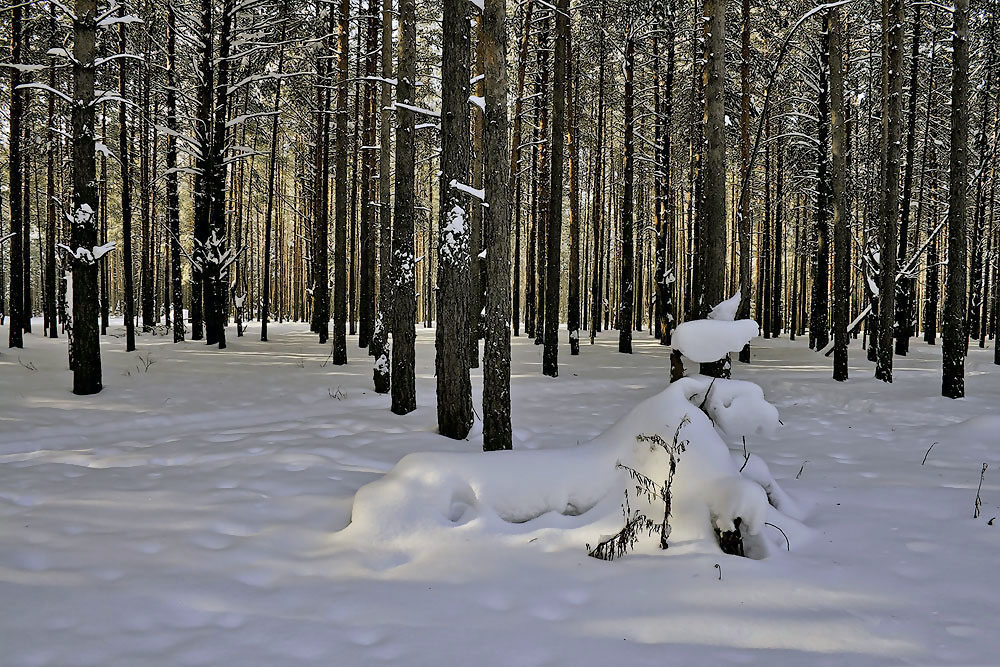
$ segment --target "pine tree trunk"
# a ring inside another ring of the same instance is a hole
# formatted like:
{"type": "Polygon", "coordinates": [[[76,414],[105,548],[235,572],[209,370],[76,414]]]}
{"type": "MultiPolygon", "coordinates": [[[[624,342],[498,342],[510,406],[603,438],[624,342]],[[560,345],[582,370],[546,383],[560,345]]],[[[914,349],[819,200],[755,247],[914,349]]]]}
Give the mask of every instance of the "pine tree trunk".
{"type": "MultiPolygon", "coordinates": [[[[46,196],[47,200],[46,213],[47,211],[45,250],[45,278],[44,282],[45,292],[45,318],[47,334],[51,338],[58,338],[58,325],[56,309],[56,207],[55,165],[57,144],[55,132],[55,96],[51,94],[48,97],[48,112],[47,117],[48,133],[46,196]]],[[[49,42],[50,48],[56,46],[55,41],[56,23],[54,6],[50,6],[50,38],[49,42]]],[[[56,84],[56,67],[54,61],[49,70],[49,86],[54,89],[56,84]]]]}
{"type": "Polygon", "coordinates": [[[826,47],[824,51],[830,73],[830,102],[833,202],[834,252],[834,301],[833,305],[834,359],[833,380],[844,381],[848,380],[848,331],[850,283],[850,255],[849,204],[847,197],[846,136],[845,127],[841,22],[839,8],[833,8],[827,13],[825,35],[826,47]]]}
{"type": "Polygon", "coordinates": [[[350,0],[339,0],[339,18],[337,26],[338,46],[338,65],[336,130],[335,199],[335,226],[333,346],[331,362],[335,365],[347,365],[346,335],[347,331],[347,305],[349,276],[347,262],[347,228],[348,224],[347,195],[348,169],[347,164],[348,140],[347,136],[348,110],[350,27],[350,0]]]}
{"type": "Polygon", "coordinates": [[[571,356],[579,354],[579,332],[581,320],[580,307],[580,241],[579,172],[579,133],[577,111],[579,84],[578,64],[574,63],[572,43],[572,30],[567,31],[567,104],[569,163],[570,228],[569,233],[570,244],[567,323],[571,356]]]}
{"type": "MultiPolygon", "coordinates": [[[[594,266],[592,270],[590,343],[594,344],[597,333],[601,330],[603,309],[602,305],[601,268],[603,194],[602,177],[603,172],[605,95],[605,35],[603,31],[599,35],[598,96],[596,143],[594,151],[593,188],[591,219],[594,242],[593,246],[594,266]]],[[[601,24],[604,24],[606,13],[606,0],[601,1],[601,24]]]]}
{"type": "Polygon", "coordinates": [[[177,140],[176,67],[177,63],[176,48],[176,17],[173,0],[167,2],[167,80],[166,103],[167,109],[166,198],[167,225],[170,237],[170,256],[173,315],[173,341],[176,343],[184,341],[185,331],[183,312],[183,297],[179,213],[179,205],[177,162],[177,140]]]}
{"type": "Polygon", "coordinates": [[[565,131],[565,111],[566,101],[569,22],[569,0],[558,0],[555,16],[555,46],[553,76],[553,92],[550,161],[550,174],[547,237],[543,371],[543,375],[558,377],[558,341],[560,317],[560,295],[563,194],[563,174],[565,131]]]}
{"type": "MultiPolygon", "coordinates": [[[[899,235],[897,262],[901,266],[908,258],[909,225],[911,214],[916,131],[916,103],[919,92],[918,81],[920,47],[921,15],[921,5],[916,3],[912,26],[912,41],[909,83],[909,98],[907,116],[907,137],[899,235]]],[[[909,338],[913,335],[912,326],[912,308],[911,295],[914,289],[914,281],[907,276],[898,281],[896,293],[895,336],[895,354],[900,355],[907,355],[909,347],[909,338]]]]}
{"type": "MultiPolygon", "coordinates": [[[[739,237],[740,259],[739,264],[740,301],[737,315],[738,319],[750,318],[751,272],[751,241],[752,217],[749,192],[750,180],[750,153],[751,149],[750,136],[750,37],[751,9],[750,0],[742,0],[741,61],[740,71],[741,75],[740,166],[740,174],[741,186],[738,211],[737,230],[739,237]]],[[[739,361],[748,364],[751,360],[751,348],[749,342],[739,352],[739,361]]]]}
{"type": "Polygon", "coordinates": [[[511,303],[509,287],[510,275],[510,233],[509,168],[506,149],[508,138],[507,100],[508,96],[505,15],[505,0],[486,0],[482,18],[480,38],[482,45],[485,93],[484,134],[484,185],[487,203],[484,215],[487,284],[483,384],[483,446],[486,451],[512,449],[512,439],[510,395],[510,329],[507,324],[510,317],[511,303]]]}
{"type": "Polygon", "coordinates": [[[438,260],[437,283],[439,292],[438,323],[435,335],[435,358],[438,424],[441,435],[455,439],[465,439],[473,423],[468,336],[475,322],[470,312],[476,296],[470,289],[470,231],[469,206],[480,206],[480,202],[472,201],[463,189],[469,181],[470,139],[469,108],[470,82],[470,24],[466,0],[445,0],[443,7],[442,91],[438,260]]]}
{"type": "Polygon", "coordinates": [[[951,105],[951,127],[948,224],[948,279],[946,284],[943,323],[943,356],[942,395],[949,398],[960,398],[965,396],[965,359],[967,338],[966,319],[967,258],[966,229],[968,134],[968,107],[969,69],[968,20],[969,0],[956,0],[953,16],[952,36],[953,70],[951,105]]]}
{"type": "Polygon", "coordinates": [[[624,181],[622,205],[622,228],[621,241],[622,259],[620,269],[620,277],[622,294],[619,305],[619,352],[631,354],[633,349],[631,344],[633,323],[634,287],[634,129],[634,82],[635,50],[634,25],[626,28],[624,59],[624,181]]]}
{"type": "Polygon", "coordinates": [[[416,409],[415,378],[415,317],[416,313],[413,239],[415,202],[414,181],[415,161],[414,112],[399,105],[411,104],[415,98],[416,60],[416,21],[415,0],[399,0],[398,82],[396,89],[395,203],[392,248],[394,301],[392,323],[392,380],[391,392],[393,413],[403,415],[416,409]]]}
{"type": "Polygon", "coordinates": [[[888,134],[885,155],[885,168],[881,222],[879,292],[879,319],[875,378],[892,383],[893,350],[896,287],[899,203],[899,171],[902,109],[903,19],[903,0],[889,0],[889,39],[887,67],[890,73],[890,85],[887,109],[888,134]]]}
{"type": "MultiPolygon", "coordinates": [[[[812,296],[809,329],[811,347],[818,351],[824,349],[829,343],[829,220],[832,193],[832,186],[828,155],[830,119],[828,61],[820,68],[818,140],[817,190],[815,214],[815,248],[812,262],[813,274],[812,296]]],[[[823,59],[828,60],[828,53],[823,59]]]]}
{"type": "Polygon", "coordinates": [[[378,292],[375,307],[375,315],[370,352],[374,358],[373,375],[374,388],[377,393],[390,393],[390,370],[388,334],[393,321],[392,313],[393,299],[391,273],[392,256],[391,193],[391,145],[392,135],[391,126],[393,113],[389,110],[391,102],[391,85],[388,80],[392,77],[392,23],[393,19],[392,0],[383,0],[381,18],[381,68],[382,80],[379,105],[380,112],[379,145],[379,231],[378,292]]]}
{"type": "MultiPolygon", "coordinates": [[[[135,311],[132,212],[132,193],[130,153],[131,142],[128,133],[127,103],[128,85],[126,70],[127,59],[122,57],[119,61],[119,96],[123,99],[119,103],[119,159],[121,167],[121,211],[123,246],[123,271],[124,291],[123,306],[126,331],[126,352],[135,351],[135,311]]],[[[119,54],[127,54],[126,24],[121,22],[118,26],[119,38],[119,54]]],[[[125,17],[125,6],[119,6],[119,17],[125,17]]]]}
{"type": "MultiPolygon", "coordinates": [[[[10,228],[10,276],[8,305],[9,311],[9,348],[23,348],[23,319],[27,316],[23,313],[24,291],[23,248],[28,242],[23,236],[23,167],[21,138],[24,94],[16,88],[22,83],[21,69],[12,66],[9,70],[11,97],[9,131],[9,184],[10,228]]],[[[11,63],[20,64],[23,38],[22,17],[25,6],[16,2],[11,10],[11,63]]]]}
{"type": "MultiPolygon", "coordinates": [[[[704,130],[705,140],[705,155],[701,204],[699,215],[702,236],[699,243],[702,271],[701,301],[697,305],[699,316],[704,317],[710,309],[724,300],[724,282],[727,238],[726,221],[726,181],[725,74],[725,12],[726,4],[724,0],[704,0],[704,57],[703,84],[705,100],[704,130]]],[[[714,377],[729,377],[729,358],[701,365],[701,373],[714,377]]]]}
{"type": "MultiPolygon", "coordinates": [[[[94,77],[95,73],[96,0],[76,0],[75,7],[73,53],[74,103],[72,107],[73,167],[73,218],[71,226],[71,247],[90,249],[97,244],[95,138],[94,125],[95,103],[94,77]]],[[[84,256],[72,259],[72,318],[73,394],[88,395],[100,392],[103,387],[98,326],[98,275],[96,262],[84,256]]]]}

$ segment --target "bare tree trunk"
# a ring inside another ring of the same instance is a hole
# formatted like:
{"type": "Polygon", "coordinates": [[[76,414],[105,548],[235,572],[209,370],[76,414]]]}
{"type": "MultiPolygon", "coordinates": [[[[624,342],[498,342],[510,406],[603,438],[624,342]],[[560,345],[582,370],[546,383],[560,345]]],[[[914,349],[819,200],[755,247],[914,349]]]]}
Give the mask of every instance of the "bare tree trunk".
{"type": "MultiPolygon", "coordinates": [[[[897,261],[900,265],[906,261],[908,254],[909,224],[911,213],[916,131],[916,103],[919,92],[918,81],[921,22],[921,6],[918,2],[915,6],[912,27],[912,41],[909,84],[909,92],[906,153],[906,163],[904,173],[897,261]]],[[[895,354],[906,355],[909,348],[909,339],[912,335],[913,305],[911,299],[914,289],[913,278],[905,277],[897,282],[895,325],[895,354]]]]}
{"type": "MultiPolygon", "coordinates": [[[[602,183],[605,99],[605,35],[603,31],[599,35],[598,96],[596,142],[594,153],[593,188],[591,222],[593,229],[595,266],[592,271],[590,344],[594,344],[597,332],[601,330],[603,308],[602,303],[600,266],[602,241],[601,219],[603,208],[603,190],[602,183]]],[[[601,1],[601,24],[604,24],[606,13],[606,0],[601,1]]]]}
{"type": "Polygon", "coordinates": [[[396,141],[394,226],[392,240],[393,258],[394,303],[392,322],[392,413],[403,415],[416,409],[415,378],[415,294],[413,230],[415,206],[414,180],[415,162],[414,112],[404,107],[415,99],[416,59],[416,23],[415,0],[399,0],[398,82],[396,86],[396,141]]]}
{"type": "Polygon", "coordinates": [[[510,329],[507,324],[510,316],[511,302],[509,289],[510,273],[510,246],[509,173],[505,150],[508,139],[507,100],[508,96],[505,17],[505,0],[485,0],[480,37],[483,55],[483,72],[485,77],[484,150],[484,188],[488,207],[485,212],[486,281],[487,285],[483,389],[483,446],[485,451],[511,449],[512,441],[510,394],[510,329]]]}
{"type": "MultiPolygon", "coordinates": [[[[750,0],[742,0],[741,61],[740,71],[741,87],[740,147],[741,152],[740,177],[742,187],[748,187],[750,166],[750,41],[751,8],[750,0]]],[[[751,275],[751,236],[752,220],[749,196],[742,195],[739,202],[737,226],[740,253],[739,268],[740,298],[737,317],[742,320],[750,317],[751,275]]],[[[751,359],[750,343],[747,343],[739,353],[739,362],[749,363],[751,359]]]]}
{"type": "Polygon", "coordinates": [[[834,7],[827,13],[825,34],[826,46],[824,50],[830,72],[830,114],[832,129],[831,136],[833,171],[834,280],[833,328],[834,332],[834,361],[833,380],[846,381],[848,377],[848,331],[850,283],[850,256],[849,205],[846,188],[847,184],[846,152],[841,24],[839,9],[834,7]]]}
{"type": "MultiPolygon", "coordinates": [[[[699,314],[704,317],[710,308],[723,301],[727,235],[726,230],[726,205],[725,68],[725,0],[704,0],[704,56],[703,85],[705,97],[704,132],[706,141],[701,204],[699,215],[702,235],[699,246],[703,271],[701,275],[703,286],[700,292],[701,302],[697,305],[699,314]]],[[[729,377],[729,358],[701,365],[701,373],[714,377],[729,377]]]]}
{"type": "Polygon", "coordinates": [[[379,248],[378,291],[370,352],[375,359],[373,370],[374,389],[378,393],[390,393],[390,370],[388,334],[393,321],[392,313],[393,301],[391,273],[392,255],[391,195],[390,156],[392,135],[391,128],[392,113],[389,109],[391,102],[391,85],[389,81],[392,74],[392,23],[393,19],[392,0],[383,0],[380,26],[382,31],[381,54],[382,80],[379,106],[380,112],[379,147],[379,248]]]}
{"type": "Polygon", "coordinates": [[[180,238],[177,160],[177,145],[176,66],[177,62],[176,49],[176,16],[172,0],[167,3],[167,84],[166,97],[167,115],[166,198],[167,224],[170,236],[170,258],[172,290],[173,320],[173,340],[175,343],[184,341],[185,329],[183,311],[183,295],[180,238]]]}
{"type": "MultiPolygon", "coordinates": [[[[470,87],[470,25],[467,0],[444,0],[443,21],[441,137],[438,260],[437,282],[439,291],[438,324],[435,335],[435,358],[438,426],[441,434],[454,439],[465,439],[473,423],[472,390],[469,369],[470,348],[467,339],[471,334],[478,348],[478,340],[470,332],[477,320],[469,314],[478,294],[470,290],[470,241],[469,198],[465,191],[469,177],[470,145],[469,103],[470,87]]],[[[480,202],[474,201],[471,206],[480,206],[480,202]]]]}
{"type": "Polygon", "coordinates": [[[967,338],[966,319],[967,257],[966,229],[967,179],[969,58],[968,31],[969,0],[956,0],[953,15],[952,35],[953,69],[951,107],[951,142],[949,180],[948,239],[948,279],[946,284],[943,329],[943,356],[942,395],[949,398],[960,398],[965,396],[965,359],[967,338]]]}
{"type": "Polygon", "coordinates": [[[634,86],[635,51],[634,25],[629,25],[626,30],[624,58],[624,183],[622,205],[622,232],[621,237],[622,259],[620,268],[621,294],[619,305],[619,339],[618,352],[632,354],[632,338],[634,294],[634,86]]]}
{"type": "MultiPolygon", "coordinates": [[[[119,103],[119,158],[121,166],[121,209],[123,248],[124,312],[126,331],[126,351],[135,351],[135,310],[134,277],[132,214],[132,192],[130,154],[131,143],[128,134],[127,104],[128,84],[126,70],[127,58],[120,58],[119,63],[119,95],[122,99],[119,103]]],[[[121,22],[118,26],[119,38],[119,55],[127,54],[126,24],[121,22]]],[[[119,17],[125,17],[125,8],[123,4],[119,8],[119,17]]]]}
{"type": "MultiPolygon", "coordinates": [[[[94,122],[95,104],[94,76],[95,72],[96,0],[76,0],[75,6],[73,51],[74,103],[72,107],[73,165],[73,218],[71,226],[71,248],[95,248],[97,241],[97,220],[95,216],[97,201],[95,186],[96,175],[94,122]]],[[[72,258],[72,298],[73,393],[79,395],[96,394],[103,388],[98,327],[99,310],[98,305],[97,264],[91,257],[85,256],[72,258]]]]}
{"type": "Polygon", "coordinates": [[[570,229],[570,246],[567,321],[571,356],[579,354],[580,304],[580,241],[579,172],[579,131],[577,114],[579,79],[578,67],[574,62],[572,44],[572,30],[567,28],[567,102],[569,161],[570,229]]]}
{"type": "Polygon", "coordinates": [[[879,319],[875,378],[892,383],[893,346],[896,288],[899,200],[899,170],[902,111],[903,11],[902,0],[889,0],[889,41],[887,66],[890,73],[890,87],[888,101],[888,135],[885,153],[885,170],[882,205],[883,210],[880,255],[879,319]]]}
{"type": "MultiPolygon", "coordinates": [[[[262,270],[261,327],[260,340],[264,342],[268,341],[268,325],[270,313],[272,232],[278,135],[282,80],[279,76],[275,83],[275,92],[272,116],[270,151],[268,167],[267,199],[265,204],[264,245],[262,252],[262,270]]],[[[287,0],[282,5],[282,13],[278,19],[283,21],[280,36],[281,47],[279,47],[278,72],[282,72],[284,65],[284,45],[287,21],[287,0]]]]}
{"type": "MultiPolygon", "coordinates": [[[[22,133],[23,93],[18,90],[22,76],[19,67],[10,67],[10,85],[11,97],[9,131],[9,193],[11,242],[10,247],[10,279],[8,304],[9,310],[9,348],[23,348],[23,319],[27,316],[23,313],[24,291],[23,248],[28,242],[23,236],[23,170],[21,137],[22,133]]],[[[15,3],[11,11],[11,63],[20,64],[23,37],[22,18],[24,5],[15,3]]]]}
{"type": "Polygon", "coordinates": [[[555,16],[555,42],[550,163],[550,176],[547,236],[543,374],[552,377],[558,377],[558,337],[560,318],[560,291],[563,195],[563,165],[564,161],[565,123],[569,22],[569,0],[558,0],[555,16]]]}
{"type": "MultiPolygon", "coordinates": [[[[47,203],[46,209],[47,215],[45,250],[45,318],[48,336],[52,338],[58,338],[58,326],[56,310],[56,199],[55,174],[56,147],[55,122],[55,95],[48,94],[48,124],[47,175],[46,191],[47,203]]],[[[55,48],[56,19],[54,6],[50,6],[49,23],[50,33],[49,48],[55,48]]],[[[49,87],[55,89],[56,83],[56,68],[54,60],[49,69],[49,87]]]]}
{"type": "Polygon", "coordinates": [[[335,365],[347,365],[346,335],[347,331],[347,305],[349,277],[347,263],[347,228],[348,224],[347,193],[348,170],[347,165],[348,140],[347,136],[348,110],[350,27],[350,0],[339,0],[339,18],[337,27],[338,45],[338,73],[337,90],[335,189],[335,226],[333,348],[331,361],[335,365]]]}

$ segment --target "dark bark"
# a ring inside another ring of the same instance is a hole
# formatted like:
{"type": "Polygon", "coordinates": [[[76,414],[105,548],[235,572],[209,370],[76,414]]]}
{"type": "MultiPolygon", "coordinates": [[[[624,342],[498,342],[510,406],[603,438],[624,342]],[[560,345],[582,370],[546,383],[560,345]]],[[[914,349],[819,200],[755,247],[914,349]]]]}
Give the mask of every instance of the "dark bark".
{"type": "Polygon", "coordinates": [[[569,24],[569,0],[559,0],[555,14],[555,46],[553,76],[553,92],[550,161],[550,172],[547,240],[543,368],[543,374],[552,377],[558,377],[558,340],[561,291],[560,287],[563,203],[563,176],[565,133],[565,118],[569,24]]]}
{"type": "MultiPolygon", "coordinates": [[[[121,210],[123,249],[123,309],[126,331],[126,351],[135,351],[135,305],[132,216],[132,194],[130,150],[132,144],[128,132],[127,100],[128,86],[126,64],[129,60],[122,57],[119,61],[119,95],[123,101],[119,102],[119,157],[121,168],[121,210]]],[[[118,26],[119,38],[119,54],[127,54],[126,24],[121,22],[118,26]]],[[[123,4],[119,9],[119,17],[125,17],[125,9],[123,4]]]]}
{"type": "MultiPolygon", "coordinates": [[[[71,226],[71,248],[91,249],[97,244],[95,136],[94,130],[95,98],[94,82],[95,66],[96,0],[76,0],[75,6],[73,55],[74,103],[72,108],[73,168],[73,218],[71,226]]],[[[88,395],[100,392],[103,388],[98,326],[99,309],[98,304],[97,263],[85,254],[72,260],[72,315],[73,394],[88,395]]]]}
{"type": "Polygon", "coordinates": [[[632,338],[634,295],[634,130],[634,89],[635,43],[633,26],[629,26],[625,41],[624,64],[624,181],[622,205],[621,260],[620,270],[621,294],[619,305],[619,352],[632,354],[632,338]]]}
{"type": "MultiPolygon", "coordinates": [[[[23,247],[27,242],[23,234],[23,170],[21,138],[24,93],[17,89],[22,80],[21,69],[12,66],[9,70],[11,97],[9,131],[10,140],[9,151],[9,190],[10,224],[10,270],[8,307],[9,323],[9,348],[23,348],[23,296],[24,290],[23,247]]],[[[23,31],[22,25],[23,5],[17,2],[11,9],[11,32],[12,36],[11,63],[21,63],[23,31]]]]}
{"type": "Polygon", "coordinates": [[[339,0],[339,12],[337,26],[338,48],[338,77],[336,89],[337,101],[336,112],[335,215],[335,232],[333,320],[333,344],[331,360],[334,365],[347,365],[347,350],[346,346],[348,285],[349,277],[347,263],[347,228],[348,224],[347,193],[348,172],[347,153],[349,149],[347,133],[348,127],[348,108],[350,28],[350,0],[339,0]]]}
{"type": "Polygon", "coordinates": [[[967,256],[966,229],[968,134],[968,111],[969,67],[968,22],[969,0],[956,0],[953,14],[952,39],[953,66],[951,108],[951,127],[948,224],[948,279],[946,284],[943,323],[943,352],[942,395],[949,398],[960,398],[965,396],[965,359],[967,338],[966,319],[967,256]]]}
{"type": "Polygon", "coordinates": [[[483,397],[483,450],[503,450],[512,448],[512,434],[510,410],[510,330],[507,324],[510,316],[511,302],[509,289],[510,267],[510,245],[509,174],[505,148],[508,140],[505,0],[486,0],[483,14],[481,35],[485,81],[484,148],[484,185],[488,206],[484,214],[487,288],[485,330],[483,397]]]}
{"type": "Polygon", "coordinates": [[[411,103],[415,99],[416,59],[416,23],[415,0],[399,0],[398,83],[396,87],[396,127],[394,228],[392,237],[394,298],[392,329],[393,336],[391,373],[393,378],[391,392],[393,413],[403,415],[416,409],[415,376],[415,354],[414,350],[416,302],[415,295],[413,230],[415,203],[414,181],[415,161],[414,112],[400,106],[411,103]]]}
{"type": "Polygon", "coordinates": [[[481,206],[479,201],[472,202],[464,190],[469,180],[470,144],[469,102],[470,88],[470,24],[466,0],[445,0],[443,7],[442,89],[438,240],[438,324],[435,334],[435,359],[438,425],[440,434],[455,439],[467,437],[473,422],[468,336],[475,321],[470,312],[476,295],[470,290],[470,206],[481,206]]]}
{"type": "Polygon", "coordinates": [[[170,257],[173,317],[173,340],[175,343],[184,341],[185,331],[183,312],[183,296],[179,216],[179,205],[177,163],[177,138],[176,73],[176,18],[173,1],[167,2],[167,84],[166,97],[167,115],[166,192],[167,222],[170,238],[170,257]]]}
{"type": "Polygon", "coordinates": [[[830,73],[830,102],[833,201],[834,255],[834,301],[833,305],[834,357],[833,380],[844,381],[848,379],[848,331],[850,284],[850,260],[849,203],[847,197],[846,133],[845,128],[841,24],[839,9],[832,8],[826,18],[826,56],[830,73]]]}

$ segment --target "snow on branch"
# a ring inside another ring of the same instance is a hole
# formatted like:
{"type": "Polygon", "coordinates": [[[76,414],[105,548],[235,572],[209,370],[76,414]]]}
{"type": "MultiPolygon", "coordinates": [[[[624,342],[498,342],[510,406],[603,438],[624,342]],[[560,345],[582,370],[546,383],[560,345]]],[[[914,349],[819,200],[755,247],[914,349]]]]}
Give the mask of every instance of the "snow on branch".
{"type": "Polygon", "coordinates": [[[406,110],[415,113],[437,118],[440,118],[441,114],[440,111],[436,111],[413,105],[396,102],[389,108],[392,110],[406,110]]]}
{"type": "Polygon", "coordinates": [[[457,181],[457,179],[452,179],[448,185],[452,188],[464,192],[469,195],[476,198],[481,201],[485,200],[485,189],[477,189],[469,185],[457,181]]]}
{"type": "Polygon", "coordinates": [[[75,250],[63,244],[57,244],[58,247],[66,252],[78,262],[86,264],[94,264],[105,255],[115,248],[115,242],[110,242],[103,245],[93,247],[89,249],[79,247],[75,250]]]}

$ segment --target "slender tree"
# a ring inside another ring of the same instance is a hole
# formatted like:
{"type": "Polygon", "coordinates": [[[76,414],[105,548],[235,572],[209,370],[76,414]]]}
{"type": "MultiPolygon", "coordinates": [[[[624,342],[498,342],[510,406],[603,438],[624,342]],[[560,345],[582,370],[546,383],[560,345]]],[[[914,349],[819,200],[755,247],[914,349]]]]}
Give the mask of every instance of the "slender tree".
{"type": "Polygon", "coordinates": [[[968,0],[956,0],[953,15],[952,37],[953,69],[952,79],[948,225],[948,277],[945,289],[942,354],[943,358],[942,395],[949,398],[962,398],[965,394],[965,359],[967,339],[966,318],[967,258],[966,229],[968,134],[969,44],[969,4],[968,0]]]}
{"type": "Polygon", "coordinates": [[[445,0],[443,27],[440,185],[438,239],[438,324],[435,335],[438,425],[441,434],[456,439],[466,438],[473,423],[472,392],[469,370],[469,346],[464,343],[474,319],[469,316],[475,295],[470,290],[470,231],[468,186],[469,166],[470,24],[466,0],[445,0]]]}
{"type": "Polygon", "coordinates": [[[95,394],[103,389],[98,324],[99,311],[97,299],[98,289],[97,257],[96,176],[94,119],[95,115],[95,75],[97,15],[96,0],[75,0],[73,56],[74,101],[72,106],[73,170],[73,213],[71,225],[71,247],[78,250],[71,256],[72,276],[72,306],[73,393],[79,395],[95,394]]]}
{"type": "Polygon", "coordinates": [[[848,379],[848,326],[850,293],[850,265],[849,204],[847,197],[847,179],[845,109],[843,78],[843,48],[840,13],[838,8],[834,7],[827,12],[825,29],[826,55],[830,72],[830,102],[833,203],[834,251],[834,300],[833,309],[834,361],[833,380],[844,381],[848,379]]]}
{"type": "Polygon", "coordinates": [[[398,68],[396,93],[395,193],[394,227],[392,237],[392,263],[394,299],[392,323],[392,356],[391,373],[393,379],[391,389],[392,413],[404,415],[416,409],[415,368],[415,326],[416,306],[414,264],[415,162],[414,111],[410,108],[416,92],[416,17],[415,0],[399,0],[399,35],[397,64],[398,68]]]}
{"type": "Polygon", "coordinates": [[[486,451],[512,449],[510,391],[510,329],[508,325],[511,308],[509,285],[510,277],[510,212],[509,175],[505,149],[508,138],[508,124],[507,42],[505,24],[506,0],[485,0],[481,34],[485,91],[484,136],[484,184],[486,200],[489,205],[485,211],[486,282],[487,286],[483,389],[483,446],[486,451]]]}

